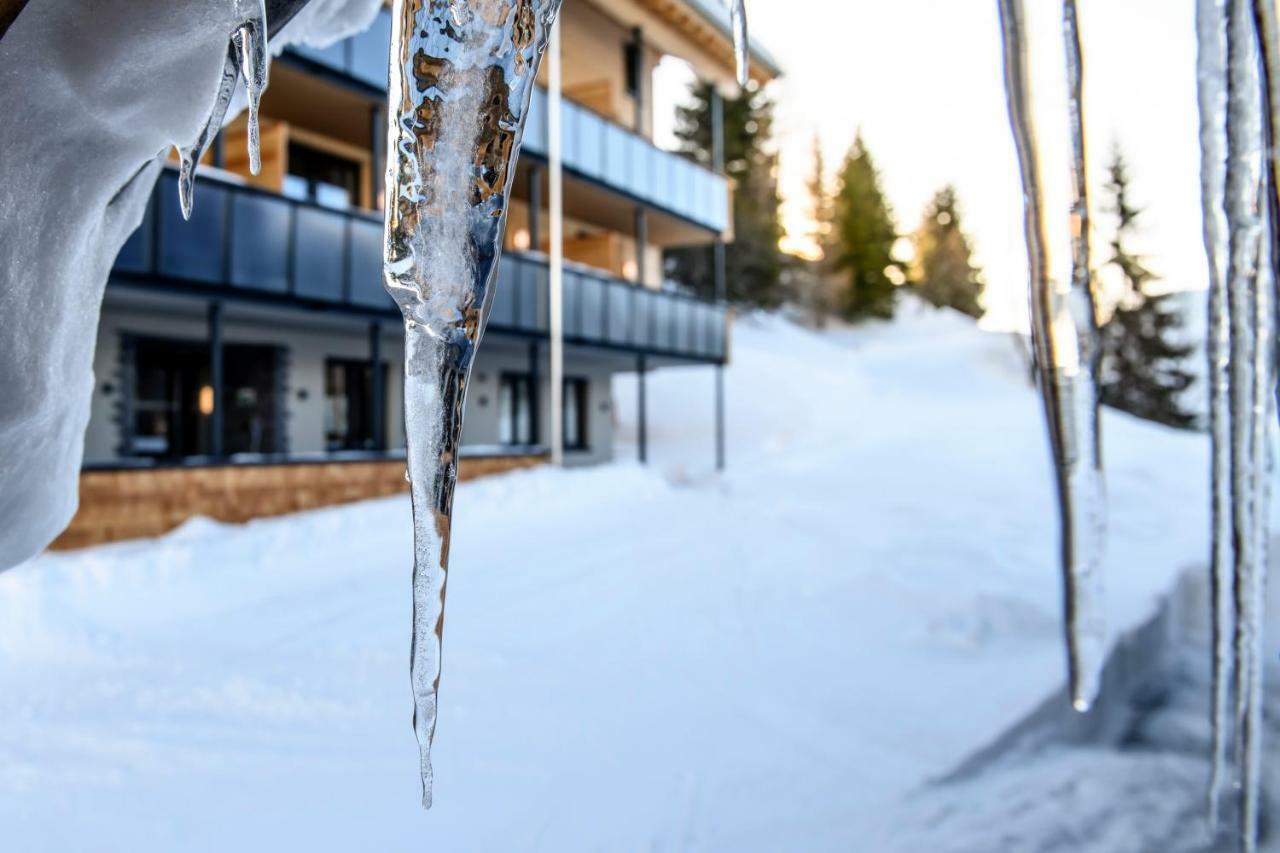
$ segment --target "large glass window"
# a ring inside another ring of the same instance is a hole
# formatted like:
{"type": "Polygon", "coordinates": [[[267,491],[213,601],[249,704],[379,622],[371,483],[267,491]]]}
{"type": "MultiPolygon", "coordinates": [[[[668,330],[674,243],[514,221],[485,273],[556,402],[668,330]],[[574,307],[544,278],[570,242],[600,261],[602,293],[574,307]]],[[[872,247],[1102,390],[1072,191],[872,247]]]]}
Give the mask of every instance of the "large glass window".
{"type": "Polygon", "coordinates": [[[529,445],[534,443],[533,380],[531,375],[526,373],[502,373],[499,378],[499,443],[506,445],[529,445]]]}
{"type": "MultiPolygon", "coordinates": [[[[370,362],[365,360],[330,358],[325,361],[325,407],[324,414],[326,446],[327,450],[345,450],[374,449],[385,444],[385,416],[382,421],[382,436],[374,436],[374,404],[370,362]]],[[[384,393],[386,387],[387,367],[385,363],[381,366],[384,393]]]]}
{"type": "Polygon", "coordinates": [[[565,448],[571,450],[583,450],[588,448],[588,381],[582,378],[565,378],[563,388],[563,443],[565,448]]]}
{"type": "MultiPolygon", "coordinates": [[[[130,339],[127,347],[132,354],[133,379],[124,451],[128,455],[169,459],[210,454],[213,450],[211,436],[215,398],[211,375],[209,345],[202,341],[171,340],[139,337],[130,339]]],[[[224,454],[277,452],[283,449],[283,436],[279,434],[278,409],[280,392],[279,349],[269,346],[230,344],[223,347],[222,448],[224,454]]]]}
{"type": "Polygon", "coordinates": [[[360,168],[358,162],[290,140],[288,147],[288,173],[284,179],[283,194],[291,198],[308,201],[333,209],[347,209],[357,204],[359,196],[360,168]]]}

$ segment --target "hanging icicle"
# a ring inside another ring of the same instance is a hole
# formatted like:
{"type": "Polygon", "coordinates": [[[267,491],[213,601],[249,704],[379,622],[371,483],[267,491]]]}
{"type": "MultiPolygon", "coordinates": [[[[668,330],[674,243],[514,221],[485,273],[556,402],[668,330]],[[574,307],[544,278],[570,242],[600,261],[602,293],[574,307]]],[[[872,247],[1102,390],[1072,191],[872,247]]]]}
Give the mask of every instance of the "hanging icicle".
{"type": "Polygon", "coordinates": [[[1089,253],[1089,224],[1083,112],[1082,63],[1074,0],[1065,0],[1063,8],[1072,157],[1071,270],[1066,279],[1055,264],[1046,227],[1039,152],[1032,113],[1026,50],[1025,15],[1021,0],[998,0],[1002,36],[1007,103],[1024,190],[1024,222],[1030,277],[1029,286],[1033,348],[1057,480],[1069,685],[1073,707],[1086,711],[1097,694],[1105,652],[1104,604],[1101,587],[1101,553],[1104,536],[1104,502],[1096,377],[1100,352],[1089,253]]]}
{"type": "Polygon", "coordinates": [[[436,722],[444,607],[458,451],[468,378],[494,296],[494,277],[505,224],[511,182],[536,74],[561,0],[489,0],[479,3],[397,0],[392,12],[386,187],[384,285],[401,309],[405,322],[405,419],[414,525],[413,628],[410,669],[414,703],[414,727],[420,750],[423,805],[430,808],[432,793],[430,750],[436,722]]]}
{"type": "Polygon", "coordinates": [[[248,96],[248,147],[250,171],[254,176],[260,172],[259,109],[261,96],[267,85],[269,67],[268,30],[264,0],[237,0],[240,21],[230,35],[227,53],[213,104],[203,127],[193,142],[178,147],[180,164],[179,185],[180,209],[185,220],[190,218],[194,200],[194,180],[199,161],[221,129],[239,79],[243,76],[248,96]]]}
{"type": "Polygon", "coordinates": [[[749,79],[750,50],[747,19],[744,0],[730,0],[730,25],[733,39],[737,81],[739,85],[745,87],[749,79]]]}
{"type": "Polygon", "coordinates": [[[1227,718],[1232,672],[1232,641],[1235,615],[1232,594],[1233,546],[1231,532],[1231,512],[1228,374],[1230,334],[1226,302],[1227,228],[1225,218],[1225,32],[1223,0],[1198,0],[1196,17],[1198,41],[1197,73],[1200,128],[1203,237],[1208,264],[1208,323],[1206,347],[1208,362],[1208,409],[1211,438],[1211,530],[1210,585],[1212,638],[1211,769],[1209,793],[1209,820],[1212,831],[1217,829],[1226,770],[1229,723],[1227,718]]]}
{"type": "Polygon", "coordinates": [[[1227,774],[1228,742],[1239,793],[1239,836],[1245,851],[1257,849],[1261,764],[1264,589],[1268,555],[1270,457],[1268,435],[1275,390],[1274,347],[1276,203],[1275,156],[1270,140],[1275,139],[1277,50],[1275,13],[1266,0],[1200,0],[1197,11],[1204,237],[1209,266],[1209,338],[1210,420],[1212,439],[1212,532],[1211,575],[1214,645],[1212,771],[1209,795],[1211,824],[1217,825],[1227,774]],[[1234,694],[1234,713],[1226,711],[1234,694]]]}

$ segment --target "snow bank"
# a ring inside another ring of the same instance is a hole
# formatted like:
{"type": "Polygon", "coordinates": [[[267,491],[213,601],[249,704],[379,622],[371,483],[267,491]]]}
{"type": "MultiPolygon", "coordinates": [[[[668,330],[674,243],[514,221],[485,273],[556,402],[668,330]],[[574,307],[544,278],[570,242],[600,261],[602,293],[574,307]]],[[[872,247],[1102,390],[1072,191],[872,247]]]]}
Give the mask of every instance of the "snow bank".
{"type": "MultiPolygon", "coordinates": [[[[458,489],[432,813],[420,813],[407,672],[411,544],[408,500],[396,498],[234,527],[201,522],[158,540],[42,557],[0,578],[0,822],[15,849],[350,850],[859,850],[913,790],[951,770],[1063,685],[1053,494],[1040,409],[1015,345],[951,314],[908,307],[897,323],[814,333],[769,316],[736,323],[729,389],[729,471],[713,476],[711,371],[666,369],[648,381],[652,465],[529,471],[466,484],[458,489]]],[[[1112,635],[1147,620],[1181,568],[1205,558],[1207,440],[1108,414],[1106,426],[1112,514],[1108,574],[1112,635]]],[[[634,380],[615,382],[622,434],[634,435],[634,380]]],[[[980,798],[1004,797],[1018,777],[972,788],[980,798]]]]}
{"type": "MultiPolygon", "coordinates": [[[[174,141],[194,140],[212,105],[238,4],[205,0],[102,0],[45,0],[27,5],[5,36],[0,61],[0,171],[0,313],[5,325],[0,338],[0,553],[0,571],[30,557],[60,533],[75,512],[83,442],[94,385],[92,362],[101,299],[110,268],[123,242],[139,224],[162,157],[174,141]]],[[[319,0],[281,35],[321,42],[331,27],[343,34],[368,22],[378,5],[370,0],[319,0]]]]}

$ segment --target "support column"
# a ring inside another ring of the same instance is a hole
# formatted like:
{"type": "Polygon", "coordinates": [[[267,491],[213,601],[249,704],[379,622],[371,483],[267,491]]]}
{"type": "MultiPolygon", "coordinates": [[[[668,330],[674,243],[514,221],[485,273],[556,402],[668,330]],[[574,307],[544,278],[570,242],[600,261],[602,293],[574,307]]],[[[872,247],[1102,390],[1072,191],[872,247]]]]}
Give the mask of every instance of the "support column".
{"type": "MultiPolygon", "coordinates": [[[[715,454],[717,471],[724,471],[726,464],[724,366],[717,362],[715,370],[715,454]]],[[[712,166],[718,172],[723,175],[725,168],[723,101],[719,91],[713,87],[711,98],[712,136],[712,166]]],[[[723,239],[718,237],[713,246],[714,299],[723,306],[727,296],[727,273],[726,248],[723,239]]]]}
{"type": "Polygon", "coordinates": [[[647,211],[643,206],[637,206],[634,215],[634,225],[636,249],[636,282],[643,286],[646,282],[646,248],[648,240],[647,211]]]}
{"type": "Polygon", "coordinates": [[[536,445],[541,444],[540,413],[541,394],[540,389],[539,341],[531,340],[528,347],[528,370],[530,377],[530,443],[536,445]]]}
{"type": "Polygon", "coordinates": [[[637,358],[638,418],[637,427],[638,461],[642,464],[647,464],[647,420],[646,397],[646,374],[647,368],[645,355],[640,353],[637,358]]]}
{"type": "Polygon", "coordinates": [[[635,84],[633,93],[634,109],[633,129],[638,133],[645,136],[645,128],[646,90],[644,76],[644,50],[643,31],[639,26],[632,29],[632,37],[629,56],[631,63],[630,73],[635,84]]]}
{"type": "Polygon", "coordinates": [[[209,455],[215,458],[223,456],[223,395],[224,375],[223,344],[223,322],[221,302],[213,301],[208,306],[207,320],[210,366],[210,382],[212,401],[209,423],[209,455]]]}
{"type": "Polygon", "coordinates": [[[530,165],[528,174],[529,220],[528,227],[531,251],[541,252],[542,183],[543,168],[540,164],[534,163],[530,165]]]}
{"type": "Polygon", "coordinates": [[[385,395],[381,348],[381,324],[377,321],[372,321],[369,327],[370,395],[370,431],[372,438],[372,450],[381,451],[386,450],[385,433],[385,395]]]}
{"type": "Polygon", "coordinates": [[[383,104],[374,104],[370,109],[370,140],[371,170],[370,189],[371,195],[369,202],[371,209],[379,209],[378,200],[379,189],[385,186],[386,126],[386,119],[383,104]]]}
{"type": "Polygon", "coordinates": [[[563,305],[562,300],[563,278],[563,223],[561,125],[561,48],[560,23],[558,18],[552,28],[546,59],[548,63],[548,106],[547,110],[549,189],[549,303],[550,349],[549,440],[551,465],[563,466],[563,305]]]}

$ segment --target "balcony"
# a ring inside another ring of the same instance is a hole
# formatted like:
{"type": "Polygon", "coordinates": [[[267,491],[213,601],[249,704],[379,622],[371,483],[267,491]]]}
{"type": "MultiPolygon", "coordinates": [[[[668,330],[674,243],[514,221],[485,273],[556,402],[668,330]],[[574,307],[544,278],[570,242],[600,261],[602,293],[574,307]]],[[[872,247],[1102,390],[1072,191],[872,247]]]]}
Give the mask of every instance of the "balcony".
{"type": "MultiPolygon", "coordinates": [[[[399,317],[399,312],[383,288],[381,272],[383,223],[380,216],[359,210],[334,210],[213,177],[199,176],[191,221],[183,221],[179,207],[176,170],[166,168],[157,183],[141,226],[124,245],[113,268],[111,283],[163,289],[183,293],[373,316],[399,317]]],[[[724,307],[680,294],[650,290],[587,268],[565,265],[563,298],[564,334],[569,344],[639,352],[688,361],[723,362],[726,349],[724,307]]],[[[544,338],[548,333],[548,267],[543,257],[507,252],[499,264],[499,282],[489,326],[490,333],[544,338]]]]}
{"type": "MultiPolygon", "coordinates": [[[[726,178],[681,156],[656,147],[650,140],[566,98],[562,103],[562,158],[565,171],[596,183],[718,234],[728,229],[729,193],[726,178]]],[[[290,47],[289,52],[317,65],[385,93],[390,34],[390,13],[383,9],[371,28],[322,50],[303,46],[290,47]]],[[[547,156],[546,92],[539,88],[534,91],[524,135],[523,151],[544,160],[547,156]]]]}

